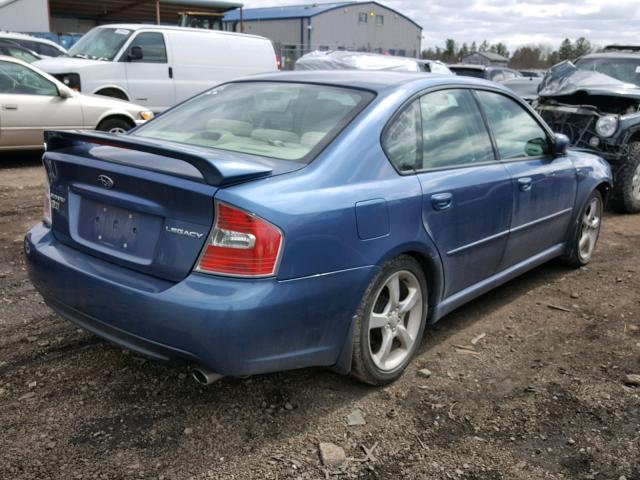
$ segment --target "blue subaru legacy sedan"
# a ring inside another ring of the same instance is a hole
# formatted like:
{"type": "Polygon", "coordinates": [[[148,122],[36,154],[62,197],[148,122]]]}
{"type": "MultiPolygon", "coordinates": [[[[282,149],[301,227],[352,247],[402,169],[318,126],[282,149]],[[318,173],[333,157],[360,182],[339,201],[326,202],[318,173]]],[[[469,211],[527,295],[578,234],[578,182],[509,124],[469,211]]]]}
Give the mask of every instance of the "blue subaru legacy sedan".
{"type": "Polygon", "coordinates": [[[222,375],[239,376],[313,366],[327,366],[377,386],[397,379],[414,356],[425,328],[465,302],[557,256],[576,268],[589,262],[596,247],[606,195],[612,183],[611,170],[598,156],[567,149],[567,137],[554,134],[529,106],[500,85],[474,78],[382,72],[330,71],[262,75],[223,84],[194,97],[124,136],[87,132],[47,132],[44,162],[48,178],[43,221],[26,234],[24,248],[32,281],[52,309],[78,325],[117,344],[157,360],[180,360],[193,365],[195,379],[207,383],[222,375]]]}

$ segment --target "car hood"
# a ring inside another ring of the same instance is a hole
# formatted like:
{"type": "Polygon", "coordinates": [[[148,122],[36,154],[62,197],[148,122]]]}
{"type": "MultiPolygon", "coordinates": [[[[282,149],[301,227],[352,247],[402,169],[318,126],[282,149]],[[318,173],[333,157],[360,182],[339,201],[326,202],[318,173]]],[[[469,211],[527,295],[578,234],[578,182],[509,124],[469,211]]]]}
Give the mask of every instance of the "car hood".
{"type": "Polygon", "coordinates": [[[571,95],[579,91],[584,92],[590,95],[610,95],[640,99],[640,87],[636,85],[620,81],[605,74],[593,71],[582,70],[578,68],[570,61],[564,61],[551,68],[540,84],[538,91],[539,97],[545,97],[564,96],[571,95]]]}
{"type": "Polygon", "coordinates": [[[89,68],[95,65],[103,65],[109,62],[102,61],[68,57],[57,57],[53,58],[47,58],[34,62],[33,65],[48,73],[72,73],[77,72],[85,68],[89,68]]]}
{"type": "Polygon", "coordinates": [[[112,110],[127,111],[133,116],[137,118],[137,114],[142,111],[148,111],[148,109],[139,105],[126,101],[100,95],[85,94],[74,92],[74,97],[79,101],[83,108],[96,108],[102,110],[112,110]]]}

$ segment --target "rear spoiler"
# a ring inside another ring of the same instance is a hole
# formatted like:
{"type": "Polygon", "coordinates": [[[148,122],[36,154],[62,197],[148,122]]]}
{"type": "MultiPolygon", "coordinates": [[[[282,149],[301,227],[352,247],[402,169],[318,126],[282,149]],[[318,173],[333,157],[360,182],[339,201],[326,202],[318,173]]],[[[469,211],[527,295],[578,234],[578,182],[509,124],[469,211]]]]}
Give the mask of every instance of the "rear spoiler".
{"type": "Polygon", "coordinates": [[[53,151],[83,143],[120,148],[167,157],[183,161],[195,167],[201,174],[207,184],[215,186],[221,186],[257,178],[268,176],[272,173],[273,169],[268,166],[241,158],[233,152],[223,154],[213,151],[209,152],[204,148],[194,147],[165,142],[158,140],[150,140],[131,136],[89,131],[45,131],[44,136],[47,151],[53,151]]]}

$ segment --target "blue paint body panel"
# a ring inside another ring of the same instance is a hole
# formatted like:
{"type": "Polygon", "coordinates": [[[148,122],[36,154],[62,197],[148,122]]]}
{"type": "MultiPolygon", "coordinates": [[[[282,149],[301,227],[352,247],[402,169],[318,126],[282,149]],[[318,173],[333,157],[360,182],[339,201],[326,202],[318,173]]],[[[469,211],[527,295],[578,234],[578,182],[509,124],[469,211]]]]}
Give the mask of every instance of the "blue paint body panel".
{"type": "MultiPolygon", "coordinates": [[[[352,321],[368,285],[385,262],[407,252],[418,259],[427,271],[429,319],[432,323],[469,300],[543,262],[564,253],[568,239],[575,234],[581,210],[593,189],[611,185],[611,170],[602,159],[589,154],[571,151],[563,157],[503,162],[499,160],[469,167],[399,174],[381,149],[381,135],[389,120],[410,99],[435,87],[476,88],[498,91],[522,103],[497,84],[471,78],[368,72],[302,72],[259,76],[251,80],[324,83],[374,91],[374,100],[308,165],[270,159],[258,161],[262,167],[252,172],[251,158],[225,159],[223,151],[214,151],[201,163],[199,149],[176,150],[171,158],[162,155],[164,145],[157,150],[148,145],[139,151],[81,142],[62,146],[44,154],[54,205],[53,228],[37,225],[25,237],[26,260],[32,281],[47,303],[63,316],[98,335],[157,360],[180,359],[226,375],[244,375],[318,365],[350,371],[352,321]],[[276,276],[262,279],[237,278],[200,274],[193,271],[214,220],[214,201],[220,201],[252,213],[279,227],[285,237],[276,276]],[[114,184],[109,190],[95,182],[99,175],[108,175],[114,184]],[[178,159],[189,154],[190,164],[178,159]]],[[[135,134],[124,143],[135,144],[135,134]]]]}

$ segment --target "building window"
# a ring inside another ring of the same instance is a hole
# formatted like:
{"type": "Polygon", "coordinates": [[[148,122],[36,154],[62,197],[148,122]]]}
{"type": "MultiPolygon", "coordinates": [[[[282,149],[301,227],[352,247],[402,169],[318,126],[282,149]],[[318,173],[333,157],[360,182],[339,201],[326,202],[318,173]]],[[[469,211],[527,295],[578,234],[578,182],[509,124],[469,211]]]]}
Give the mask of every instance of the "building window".
{"type": "Polygon", "coordinates": [[[384,23],[384,16],[382,15],[376,15],[375,20],[376,25],[383,25],[384,23]]]}
{"type": "Polygon", "coordinates": [[[360,12],[359,15],[358,19],[359,23],[364,24],[366,24],[368,20],[368,16],[367,13],[360,12]]]}

